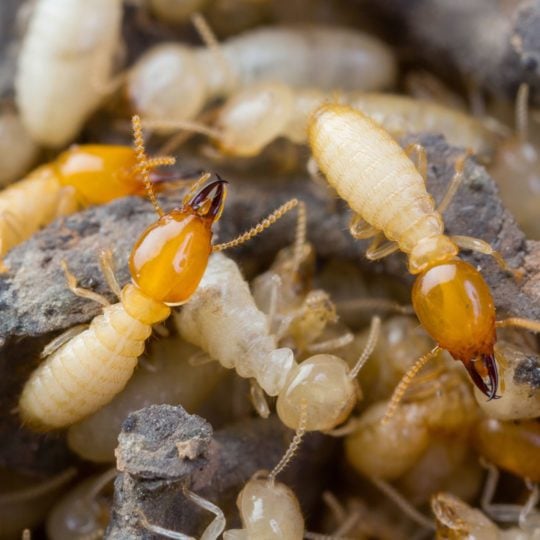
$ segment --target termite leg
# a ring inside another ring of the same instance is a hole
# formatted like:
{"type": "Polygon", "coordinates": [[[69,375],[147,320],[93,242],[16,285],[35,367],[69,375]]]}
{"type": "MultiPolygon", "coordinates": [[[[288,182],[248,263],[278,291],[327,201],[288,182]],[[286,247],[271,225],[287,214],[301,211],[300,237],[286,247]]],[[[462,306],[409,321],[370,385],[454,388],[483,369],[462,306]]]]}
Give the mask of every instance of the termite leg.
{"type": "Polygon", "coordinates": [[[306,349],[309,354],[316,354],[328,352],[337,349],[344,347],[354,341],[354,335],[351,331],[347,331],[342,334],[336,337],[321,341],[315,343],[307,346],[306,349]]]}
{"type": "Polygon", "coordinates": [[[369,480],[392,501],[410,518],[423,528],[434,531],[435,529],[435,525],[433,521],[420,512],[400,493],[392,486],[383,480],[372,477],[369,480]]]}
{"type": "Polygon", "coordinates": [[[500,253],[492,248],[490,244],[480,239],[468,236],[464,236],[457,235],[450,238],[462,249],[470,250],[493,257],[502,270],[503,270],[514,275],[515,279],[519,280],[522,276],[522,272],[516,270],[511,268],[500,253]]]}
{"type": "Polygon", "coordinates": [[[420,144],[416,143],[412,143],[403,148],[408,157],[412,160],[412,161],[426,183],[427,177],[427,157],[425,148],[420,144]]]}
{"type": "Polygon", "coordinates": [[[120,285],[117,280],[115,273],[115,268],[112,251],[109,249],[104,249],[100,251],[99,258],[99,262],[101,271],[109,287],[119,300],[121,296],[121,289],[120,285]]]}
{"type": "Polygon", "coordinates": [[[40,358],[45,358],[51,355],[59,349],[66,343],[83,331],[88,328],[88,324],[79,324],[65,331],[55,338],[50,342],[46,345],[40,354],[40,358]]]}
{"type": "Polygon", "coordinates": [[[60,217],[67,216],[77,211],[78,207],[76,196],[76,189],[72,186],[63,186],[60,190],[56,207],[56,217],[60,217]]]}
{"type": "Polygon", "coordinates": [[[366,257],[370,260],[377,260],[385,257],[397,251],[398,251],[399,247],[397,243],[393,242],[387,242],[380,245],[385,238],[383,233],[379,233],[374,239],[368,248],[366,252],[366,257]]]}
{"type": "Polygon", "coordinates": [[[351,417],[342,425],[336,428],[322,432],[326,435],[331,436],[337,438],[341,438],[350,435],[354,433],[358,430],[359,426],[359,418],[355,417],[351,417]]]}
{"type": "Polygon", "coordinates": [[[528,139],[528,113],[529,91],[529,86],[527,83],[523,83],[519,86],[516,98],[515,113],[515,122],[517,134],[521,142],[525,143],[528,139]]]}
{"type": "Polygon", "coordinates": [[[496,327],[505,327],[512,326],[526,329],[532,332],[536,333],[540,333],[540,321],[536,321],[531,319],[527,319],[515,317],[511,317],[503,320],[496,321],[496,327]]]}
{"type": "Polygon", "coordinates": [[[270,414],[270,410],[264,392],[260,386],[255,379],[250,379],[250,397],[252,404],[259,415],[263,418],[268,418],[270,414]]]}
{"type": "Polygon", "coordinates": [[[376,228],[366,222],[362,217],[355,213],[351,218],[349,224],[349,229],[351,236],[356,239],[366,239],[371,238],[378,234],[380,231],[376,228]]]}
{"type": "Polygon", "coordinates": [[[213,252],[223,251],[240,245],[248,241],[261,233],[276,222],[287,213],[301,203],[298,199],[293,198],[281,206],[248,231],[242,234],[230,241],[224,243],[213,245],[213,252]]]}
{"type": "Polygon", "coordinates": [[[456,160],[454,166],[455,172],[449,184],[446,192],[440,201],[437,207],[437,211],[441,214],[443,214],[453,199],[464,179],[464,173],[465,163],[467,159],[471,154],[471,151],[467,151],[456,160]]]}
{"type": "Polygon", "coordinates": [[[377,344],[380,334],[381,318],[377,316],[374,316],[371,321],[369,334],[364,349],[355,365],[350,371],[349,376],[351,379],[355,379],[373,352],[377,344]]]}
{"type": "Polygon", "coordinates": [[[222,511],[219,507],[208,500],[201,497],[188,489],[184,486],[183,491],[184,495],[198,506],[214,514],[215,517],[202,533],[201,538],[209,540],[215,540],[220,537],[225,528],[226,520],[222,511]]]}
{"type": "Polygon", "coordinates": [[[68,288],[76,295],[87,299],[92,300],[106,307],[110,305],[109,300],[105,297],[88,289],[78,287],[76,278],[69,270],[66,261],[62,259],[61,265],[65,275],[67,283],[68,288]]]}

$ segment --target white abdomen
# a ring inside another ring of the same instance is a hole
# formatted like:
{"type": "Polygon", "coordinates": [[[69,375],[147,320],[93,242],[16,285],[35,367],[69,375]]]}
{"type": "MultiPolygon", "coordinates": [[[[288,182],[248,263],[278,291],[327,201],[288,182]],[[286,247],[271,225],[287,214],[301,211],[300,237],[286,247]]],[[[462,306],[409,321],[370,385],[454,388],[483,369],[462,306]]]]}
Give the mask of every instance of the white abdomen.
{"type": "Polygon", "coordinates": [[[401,148],[386,131],[364,115],[349,107],[333,105],[324,105],[313,114],[309,127],[309,139],[314,158],[330,184],[358,215],[374,227],[383,231],[387,238],[397,242],[402,251],[409,253],[420,238],[443,234],[442,217],[435,211],[433,199],[427,192],[424,181],[414,165],[401,148]]]}

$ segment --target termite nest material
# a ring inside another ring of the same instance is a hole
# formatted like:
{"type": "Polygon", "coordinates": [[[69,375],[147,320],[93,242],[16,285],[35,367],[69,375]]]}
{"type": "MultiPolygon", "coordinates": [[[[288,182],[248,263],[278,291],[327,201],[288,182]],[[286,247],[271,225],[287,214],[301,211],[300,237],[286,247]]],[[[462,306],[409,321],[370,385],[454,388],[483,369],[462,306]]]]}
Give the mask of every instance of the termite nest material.
{"type": "Polygon", "coordinates": [[[538,117],[540,11],[537,2],[366,1],[286,0],[38,0],[24,3],[3,2],[0,11],[0,365],[0,540],[176,539],[247,540],[464,538],[535,539],[540,536],[540,346],[540,201],[538,117]]]}

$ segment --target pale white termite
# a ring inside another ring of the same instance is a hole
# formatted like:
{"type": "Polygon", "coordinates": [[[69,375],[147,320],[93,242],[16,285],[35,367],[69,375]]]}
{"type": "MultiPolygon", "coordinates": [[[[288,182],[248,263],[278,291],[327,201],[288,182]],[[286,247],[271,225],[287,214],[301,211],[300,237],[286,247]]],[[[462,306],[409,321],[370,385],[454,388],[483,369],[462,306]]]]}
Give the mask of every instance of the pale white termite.
{"type": "Polygon", "coordinates": [[[372,336],[355,367],[351,370],[346,362],[337,356],[328,354],[317,354],[298,364],[289,348],[279,349],[275,337],[270,333],[267,318],[257,307],[247,285],[235,263],[222,255],[216,254],[211,257],[206,271],[197,290],[191,299],[176,316],[176,323],[182,337],[206,351],[225,367],[235,369],[239,376],[255,379],[267,394],[277,397],[277,412],[284,424],[293,429],[298,429],[302,404],[306,404],[306,430],[330,430],[346,419],[355,404],[357,396],[356,376],[373,348],[380,321],[377,317],[372,324],[372,336]]]}
{"type": "Polygon", "coordinates": [[[81,421],[69,427],[67,434],[67,440],[70,448],[84,459],[96,462],[114,462],[114,450],[118,443],[118,437],[123,422],[129,413],[149,405],[162,403],[180,404],[190,412],[197,412],[198,407],[206,400],[226,372],[218,364],[209,363],[193,367],[188,360],[201,351],[176,336],[154,342],[148,356],[124,388],[110,403],[81,421]]]}
{"type": "Polygon", "coordinates": [[[35,7],[21,48],[15,84],[17,103],[24,126],[35,140],[47,146],[61,146],[74,138],[89,115],[95,110],[106,94],[111,75],[114,53],[118,48],[122,10],[122,0],[39,0],[35,7]]]}
{"type": "Polygon", "coordinates": [[[389,416],[407,385],[420,368],[442,348],[448,350],[456,360],[463,362],[476,386],[491,400],[497,395],[498,373],[494,355],[496,327],[517,326],[540,332],[540,322],[517,318],[496,321],[494,301],[488,286],[479,272],[457,256],[460,247],[493,256],[505,271],[509,269],[503,258],[485,241],[465,236],[449,236],[445,234],[442,212],[448,205],[463,179],[464,157],[456,163],[456,172],[447,192],[437,208],[425,185],[426,167],[424,148],[413,146],[420,164],[418,169],[407,154],[383,128],[365,115],[347,106],[326,104],[312,114],[308,129],[309,142],[315,161],[329,183],[349,205],[355,214],[350,229],[355,238],[375,238],[365,255],[371,260],[380,259],[400,249],[407,255],[409,272],[416,276],[412,294],[413,307],[422,325],[437,343],[435,348],[416,362],[400,383],[389,409],[389,416]],[[386,236],[390,243],[380,245],[386,236]]]}
{"type": "Polygon", "coordinates": [[[36,158],[38,151],[38,147],[24,127],[18,115],[14,112],[7,110],[0,115],[0,155],[2,158],[0,164],[0,186],[3,186],[11,182],[20,178],[30,167],[36,158]]]}
{"type": "MultiPolygon", "coordinates": [[[[198,506],[211,512],[216,516],[201,535],[200,540],[216,540],[223,533],[223,540],[303,540],[305,532],[304,520],[299,502],[294,493],[288,486],[276,480],[277,475],[287,466],[296,454],[306,430],[306,402],[301,407],[300,421],[294,437],[284,455],[271,472],[258,471],[246,483],[237,497],[237,504],[243,528],[224,531],[226,522],[222,511],[213,503],[184,488],[184,494],[198,506]]],[[[142,525],[149,530],[169,538],[179,540],[195,540],[194,538],[149,523],[143,514],[141,517],[142,525]]]]}
{"type": "MultiPolygon", "coordinates": [[[[437,520],[437,539],[456,538],[473,538],[477,540],[537,540],[540,536],[540,527],[538,523],[538,515],[529,523],[524,519],[520,519],[520,527],[512,527],[508,529],[500,528],[483,513],[479,510],[471,507],[453,494],[444,492],[436,494],[432,497],[431,506],[437,520]]],[[[523,508],[522,515],[527,518],[527,513],[533,513],[528,502],[523,508]]]]}
{"type": "Polygon", "coordinates": [[[312,86],[324,89],[336,88],[370,90],[390,87],[395,80],[395,60],[387,47],[374,37],[342,28],[319,26],[288,28],[271,27],[252,30],[224,42],[218,49],[199,48],[170,43],[158,45],[147,52],[129,72],[126,92],[135,109],[147,121],[177,121],[193,119],[212,99],[225,97],[238,88],[258,80],[279,81],[295,86],[312,86]]]}
{"type": "MultiPolygon", "coordinates": [[[[324,103],[335,101],[348,105],[370,117],[396,138],[409,133],[431,132],[443,134],[450,144],[467,147],[485,159],[493,154],[501,136],[480,120],[446,106],[427,102],[400,95],[343,91],[335,93],[314,88],[294,88],[280,82],[259,82],[239,90],[225,103],[211,127],[200,126],[200,131],[210,136],[224,154],[239,157],[249,157],[259,154],[263,148],[278,137],[284,137],[298,144],[307,144],[307,127],[311,114],[324,103]]],[[[186,129],[197,131],[197,124],[185,124],[186,129]]],[[[175,127],[174,120],[160,125],[175,127]]],[[[182,128],[182,122],[176,122],[176,128],[182,128]]]]}

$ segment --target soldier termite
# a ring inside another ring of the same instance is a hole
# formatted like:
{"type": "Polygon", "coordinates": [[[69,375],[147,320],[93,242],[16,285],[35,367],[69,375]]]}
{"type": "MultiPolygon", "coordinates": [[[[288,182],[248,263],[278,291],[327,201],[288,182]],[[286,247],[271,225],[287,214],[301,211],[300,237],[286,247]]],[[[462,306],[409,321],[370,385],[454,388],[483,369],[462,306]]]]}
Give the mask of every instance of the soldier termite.
{"type": "Polygon", "coordinates": [[[508,268],[503,258],[487,242],[471,237],[445,235],[442,214],[462,180],[465,156],[457,162],[456,173],[447,193],[437,208],[425,185],[426,161],[421,148],[415,146],[420,163],[418,169],[404,151],[384,129],[363,114],[347,106],[323,105],[312,115],[308,130],[310,147],[316,162],[330,184],[349,205],[355,214],[351,223],[351,235],[360,239],[376,237],[365,255],[371,260],[380,259],[400,249],[408,256],[408,271],[417,276],[412,293],[413,306],[420,322],[437,343],[435,348],[416,362],[398,386],[389,407],[385,420],[392,414],[410,380],[440,348],[448,350],[454,358],[463,362],[476,386],[490,399],[497,397],[498,375],[493,346],[496,340],[496,327],[517,326],[540,332],[540,322],[517,318],[496,321],[494,303],[489,288],[477,270],[457,257],[460,248],[469,249],[493,256],[504,269],[508,268]],[[380,245],[386,236],[390,243],[380,245]]]}
{"type": "Polygon", "coordinates": [[[193,295],[205,270],[211,252],[242,243],[260,233],[298,203],[295,199],[288,202],[254,228],[229,243],[212,246],[212,225],[222,214],[226,194],[226,182],[220,179],[200,188],[210,175],[203,175],[184,198],[182,207],[165,214],[157,202],[149,177],[149,162],[145,154],[140,119],[134,116],[135,147],[138,163],[149,197],[159,216],[158,221],[146,229],[136,242],[131,253],[129,265],[133,282],[121,289],[115,279],[110,263],[104,265],[106,276],[112,289],[121,300],[113,305],[98,294],[77,287],[76,278],[64,267],[70,289],[76,294],[96,300],[104,305],[103,314],[95,317],[88,329],[75,336],[69,331],[60,347],[38,367],[24,387],[19,404],[22,421],[39,430],[47,430],[67,426],[87,416],[111,400],[125,385],[130,378],[152,330],[152,326],[168,317],[172,306],[184,304],[193,295]]]}

